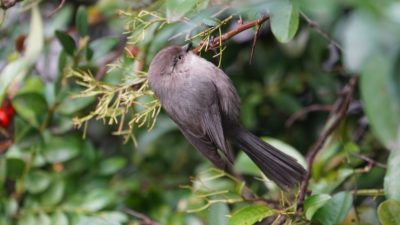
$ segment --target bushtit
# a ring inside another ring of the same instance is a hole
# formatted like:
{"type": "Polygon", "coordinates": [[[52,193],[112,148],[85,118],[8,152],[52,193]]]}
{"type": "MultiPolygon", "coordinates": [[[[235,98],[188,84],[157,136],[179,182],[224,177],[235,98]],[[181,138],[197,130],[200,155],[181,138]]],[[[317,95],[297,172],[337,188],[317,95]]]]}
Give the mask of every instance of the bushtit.
{"type": "Polygon", "coordinates": [[[265,175],[283,189],[287,190],[299,182],[305,174],[305,170],[296,160],[263,141],[242,127],[239,120],[240,100],[235,88],[226,74],[212,63],[198,56],[191,51],[189,46],[171,46],[161,50],[153,59],[149,67],[148,78],[150,86],[159,99],[164,110],[177,125],[187,140],[218,168],[231,172],[234,159],[232,145],[240,147],[252,159],[265,175]]]}

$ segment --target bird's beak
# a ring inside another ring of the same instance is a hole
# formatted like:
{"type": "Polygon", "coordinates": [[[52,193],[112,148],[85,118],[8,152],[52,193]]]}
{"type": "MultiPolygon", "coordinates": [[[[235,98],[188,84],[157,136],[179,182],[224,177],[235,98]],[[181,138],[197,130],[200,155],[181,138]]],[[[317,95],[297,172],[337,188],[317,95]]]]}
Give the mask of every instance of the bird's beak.
{"type": "Polygon", "coordinates": [[[193,45],[192,42],[189,42],[189,43],[183,46],[183,49],[187,52],[188,52],[193,49],[193,45]]]}

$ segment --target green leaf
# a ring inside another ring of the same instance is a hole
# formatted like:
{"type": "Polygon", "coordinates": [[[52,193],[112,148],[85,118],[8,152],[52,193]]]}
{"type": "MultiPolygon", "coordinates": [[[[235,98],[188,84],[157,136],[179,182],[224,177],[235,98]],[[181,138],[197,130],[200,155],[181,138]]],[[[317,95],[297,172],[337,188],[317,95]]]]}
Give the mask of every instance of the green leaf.
{"type": "Polygon", "coordinates": [[[228,223],[229,208],[228,207],[226,203],[215,203],[217,204],[212,204],[209,209],[208,220],[208,224],[225,225],[229,224],[228,223]]]}
{"type": "Polygon", "coordinates": [[[233,213],[231,219],[230,217],[229,225],[252,225],[263,220],[265,218],[274,215],[275,213],[273,210],[263,205],[250,205],[242,208],[233,213]]]}
{"type": "Polygon", "coordinates": [[[25,182],[25,186],[28,191],[33,194],[39,193],[44,191],[50,185],[51,181],[51,176],[43,171],[37,170],[33,170],[35,171],[30,171],[26,178],[25,182]]]}
{"type": "Polygon", "coordinates": [[[3,99],[8,87],[13,80],[16,79],[22,79],[25,75],[29,69],[30,65],[29,61],[26,59],[19,59],[10,63],[5,67],[0,75],[0,102],[3,99]]]}
{"type": "Polygon", "coordinates": [[[20,225],[35,225],[39,224],[33,213],[31,213],[27,212],[29,213],[24,213],[19,219],[17,224],[20,225]]]}
{"type": "Polygon", "coordinates": [[[25,168],[25,162],[18,158],[7,158],[6,165],[6,170],[7,178],[9,178],[15,180],[19,178],[23,175],[25,168]]]}
{"type": "Polygon", "coordinates": [[[351,193],[349,192],[340,192],[336,194],[325,204],[325,205],[316,212],[313,218],[315,220],[316,220],[320,221],[322,225],[330,225],[341,224],[345,217],[346,217],[352,206],[353,198],[351,193]]]}
{"type": "Polygon", "coordinates": [[[355,11],[349,15],[343,23],[344,25],[342,33],[343,51],[343,59],[345,67],[350,71],[356,73],[360,72],[366,63],[367,58],[377,50],[378,44],[379,32],[377,32],[379,25],[376,21],[376,19],[369,14],[359,10],[360,11],[355,11]],[[369,29],[372,27],[378,27],[374,30],[369,29]]]}
{"type": "Polygon", "coordinates": [[[193,9],[193,8],[196,4],[197,0],[167,0],[166,3],[166,11],[167,19],[169,22],[173,22],[178,20],[180,19],[187,13],[191,10],[193,9]]]}
{"type": "Polygon", "coordinates": [[[66,215],[62,212],[58,211],[54,213],[51,218],[51,225],[68,225],[69,223],[68,224],[68,219],[66,215]]]}
{"type": "Polygon", "coordinates": [[[9,85],[13,81],[18,83],[19,81],[23,80],[29,69],[36,61],[43,48],[44,39],[43,34],[43,25],[39,10],[36,4],[32,9],[30,28],[29,34],[26,41],[26,48],[25,53],[23,57],[14,61],[10,63],[5,67],[0,75],[0,102],[2,101],[9,85]]]}
{"type": "Polygon", "coordinates": [[[67,63],[67,54],[65,50],[63,49],[60,54],[58,60],[58,70],[61,74],[63,72],[65,67],[67,63]]]}
{"type": "Polygon", "coordinates": [[[125,158],[121,157],[115,157],[108,159],[104,160],[100,163],[99,174],[104,175],[111,175],[115,173],[121,169],[127,164],[127,160],[125,158]]]}
{"type": "Polygon", "coordinates": [[[298,6],[296,0],[291,1],[289,0],[277,0],[272,3],[270,9],[269,8],[270,14],[270,20],[271,28],[272,32],[277,39],[279,41],[284,43],[289,41],[293,38],[297,31],[299,24],[299,11],[298,6]]]}
{"type": "Polygon", "coordinates": [[[87,16],[86,9],[84,6],[80,6],[77,11],[76,18],[76,22],[75,20],[77,30],[80,36],[83,37],[87,36],[88,34],[88,21],[87,16]]]}
{"type": "Polygon", "coordinates": [[[304,203],[304,210],[306,214],[306,218],[309,220],[311,220],[316,211],[327,203],[331,198],[331,196],[327,194],[315,194],[317,195],[313,195],[307,198],[304,203]]]}
{"type": "Polygon", "coordinates": [[[63,47],[64,51],[71,56],[73,56],[74,52],[75,52],[76,46],[74,39],[66,33],[61,31],[56,31],[55,34],[57,38],[60,42],[63,47]]]}
{"type": "Polygon", "coordinates": [[[94,190],[89,193],[85,199],[85,201],[82,205],[82,208],[92,211],[97,211],[102,209],[109,205],[113,200],[114,200],[115,196],[111,191],[105,190],[94,190]]]}
{"type": "Polygon", "coordinates": [[[378,53],[369,59],[362,73],[360,82],[361,96],[362,103],[372,129],[372,130],[378,138],[388,149],[400,151],[400,99],[398,99],[394,90],[396,89],[395,85],[396,83],[393,78],[392,73],[393,68],[392,67],[393,62],[386,56],[378,53]]]}
{"type": "Polygon", "coordinates": [[[57,109],[58,112],[65,115],[72,115],[79,111],[83,109],[95,101],[97,99],[94,97],[81,97],[77,98],[68,97],[64,98],[60,105],[57,109]]]}
{"type": "Polygon", "coordinates": [[[65,187],[65,181],[60,178],[55,178],[46,192],[41,195],[41,201],[43,205],[50,206],[54,206],[58,204],[62,199],[64,195],[65,187]]]}
{"type": "Polygon", "coordinates": [[[100,58],[105,56],[108,52],[118,44],[119,40],[119,38],[113,37],[104,37],[94,40],[93,42],[89,43],[89,47],[94,50],[93,57],[94,60],[96,60],[100,58]]]}
{"type": "Polygon", "coordinates": [[[399,150],[395,150],[390,153],[388,161],[386,174],[384,180],[384,188],[387,198],[393,199],[399,201],[400,201],[400,172],[399,168],[400,162],[400,152],[399,150]]]}
{"type": "Polygon", "coordinates": [[[17,200],[13,198],[10,198],[5,201],[4,202],[4,210],[6,215],[11,217],[15,216],[18,212],[18,208],[19,208],[17,200]]]}
{"type": "Polygon", "coordinates": [[[381,203],[378,208],[378,214],[379,220],[382,225],[396,225],[400,224],[400,204],[398,201],[392,200],[389,199],[381,203]]]}
{"type": "Polygon", "coordinates": [[[261,171],[253,161],[242,151],[238,154],[238,155],[234,164],[235,170],[236,171],[242,174],[246,174],[251,175],[258,176],[262,173],[261,171]]]}
{"type": "Polygon", "coordinates": [[[24,119],[31,125],[34,127],[39,128],[44,119],[46,113],[48,108],[47,103],[43,96],[43,95],[36,93],[32,92],[30,93],[24,93],[16,95],[12,100],[13,104],[14,107],[19,116],[20,116],[24,119]]]}
{"type": "Polygon", "coordinates": [[[27,77],[27,78],[24,82],[23,86],[18,90],[18,94],[28,93],[32,93],[32,92],[40,94],[43,93],[43,89],[45,88],[44,82],[42,80],[39,76],[29,76],[31,77],[27,77]]]}
{"type": "Polygon", "coordinates": [[[37,224],[44,225],[51,225],[51,221],[49,216],[48,215],[44,213],[40,213],[38,216],[37,220],[37,224]]]}
{"type": "Polygon", "coordinates": [[[27,58],[31,65],[36,62],[38,57],[42,50],[44,45],[44,39],[43,24],[38,5],[36,5],[32,7],[31,21],[30,26],[29,36],[28,36],[26,41],[27,41],[26,45],[27,47],[25,51],[25,54],[26,60],[27,58]]]}
{"type": "Polygon", "coordinates": [[[71,136],[55,137],[51,137],[50,139],[43,150],[43,155],[48,162],[51,163],[63,162],[69,160],[78,155],[79,152],[81,147],[82,142],[80,138],[78,136],[70,135],[71,136]]]}
{"type": "Polygon", "coordinates": [[[128,220],[128,216],[120,212],[116,211],[111,211],[109,212],[102,212],[100,215],[101,218],[103,218],[108,221],[112,221],[113,223],[122,224],[127,222],[128,220]]]}

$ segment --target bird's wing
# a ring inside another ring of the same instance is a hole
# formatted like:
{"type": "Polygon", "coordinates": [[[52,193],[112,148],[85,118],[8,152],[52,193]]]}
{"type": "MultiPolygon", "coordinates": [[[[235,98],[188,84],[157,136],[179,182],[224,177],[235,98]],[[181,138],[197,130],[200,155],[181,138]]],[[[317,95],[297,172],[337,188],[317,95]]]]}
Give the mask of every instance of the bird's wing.
{"type": "Polygon", "coordinates": [[[206,111],[201,117],[201,126],[211,141],[221,150],[222,150],[227,159],[233,164],[233,153],[231,147],[227,142],[223,127],[221,115],[221,110],[219,102],[218,93],[213,99],[213,102],[209,106],[206,111]]]}
{"type": "Polygon", "coordinates": [[[232,163],[233,161],[233,154],[230,146],[227,142],[223,127],[220,101],[217,86],[210,80],[200,80],[196,83],[196,87],[191,89],[192,93],[196,91],[195,95],[186,95],[187,97],[180,102],[178,102],[172,107],[165,108],[170,117],[177,123],[181,131],[194,147],[195,147],[204,154],[211,151],[218,155],[216,148],[220,149],[228,160],[232,163]],[[190,104],[190,108],[186,107],[190,104]]]}

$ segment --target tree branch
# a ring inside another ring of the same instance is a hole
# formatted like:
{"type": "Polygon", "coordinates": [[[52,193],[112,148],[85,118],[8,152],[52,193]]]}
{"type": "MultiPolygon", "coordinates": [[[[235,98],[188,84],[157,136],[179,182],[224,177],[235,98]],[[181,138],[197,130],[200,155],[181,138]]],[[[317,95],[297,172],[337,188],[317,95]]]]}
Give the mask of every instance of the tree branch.
{"type": "Polygon", "coordinates": [[[357,83],[358,77],[354,76],[350,81],[342,90],[342,98],[337,99],[334,106],[337,106],[333,109],[331,114],[326,123],[330,123],[328,127],[321,133],[319,137],[316,141],[311,147],[307,155],[306,160],[307,158],[308,169],[305,177],[301,185],[300,193],[298,197],[298,204],[297,211],[302,211],[303,207],[304,200],[307,193],[308,186],[311,175],[312,167],[316,156],[320,151],[323,147],[326,141],[331,135],[339,125],[342,120],[346,115],[347,110],[350,103],[352,99],[353,93],[357,83]]]}
{"type": "Polygon", "coordinates": [[[124,209],[125,212],[130,215],[141,220],[140,224],[145,225],[161,225],[161,224],[155,221],[154,221],[146,215],[142,213],[135,211],[131,209],[125,208],[127,209],[124,209]]]}
{"type": "Polygon", "coordinates": [[[0,1],[1,5],[0,3],[0,8],[3,8],[1,9],[6,10],[12,7],[17,3],[22,1],[24,0],[2,0],[0,1]]]}
{"type": "Polygon", "coordinates": [[[306,107],[290,116],[288,120],[286,121],[285,126],[288,127],[292,126],[294,122],[303,117],[307,114],[312,112],[321,111],[328,112],[332,110],[332,105],[321,105],[315,104],[317,105],[311,105],[306,107]]]}
{"type": "Polygon", "coordinates": [[[310,28],[314,29],[314,30],[327,40],[338,49],[342,51],[343,51],[343,49],[338,42],[333,39],[329,34],[322,30],[320,26],[317,23],[310,19],[307,15],[302,12],[300,12],[300,14],[308,24],[310,28]]]}
{"type": "Polygon", "coordinates": [[[65,2],[65,0],[61,0],[58,6],[48,14],[48,17],[51,17],[52,16],[57,12],[64,6],[65,2]]]}
{"type": "Polygon", "coordinates": [[[259,26],[269,19],[269,16],[263,16],[258,19],[244,24],[239,25],[238,27],[225,33],[217,38],[214,38],[211,43],[207,43],[207,41],[202,41],[199,45],[199,46],[194,49],[193,48],[193,52],[197,54],[198,53],[208,44],[208,49],[212,49],[218,47],[219,47],[220,43],[221,43],[231,38],[241,32],[251,28],[255,26],[259,26]]]}

